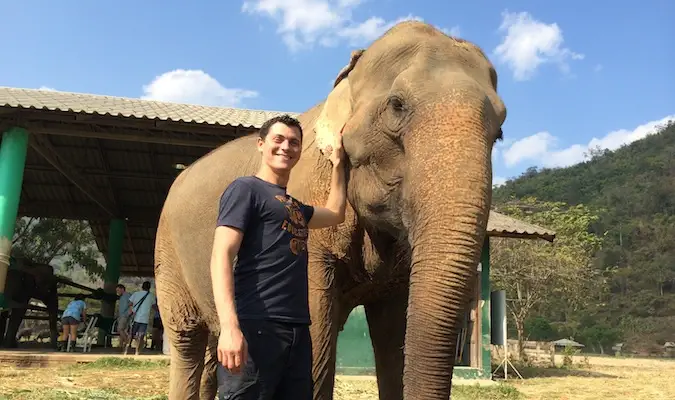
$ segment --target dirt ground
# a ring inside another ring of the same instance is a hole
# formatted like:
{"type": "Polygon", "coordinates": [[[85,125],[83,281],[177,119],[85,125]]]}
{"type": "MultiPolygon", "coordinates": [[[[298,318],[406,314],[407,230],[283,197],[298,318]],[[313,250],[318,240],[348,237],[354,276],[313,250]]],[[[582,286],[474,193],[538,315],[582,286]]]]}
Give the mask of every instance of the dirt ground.
{"type": "MultiPolygon", "coordinates": [[[[518,368],[525,380],[513,379],[483,387],[454,385],[452,399],[511,400],[519,399],[546,400],[589,400],[618,398],[636,400],[670,399],[675,397],[675,361],[636,359],[625,359],[592,357],[585,364],[581,358],[574,360],[582,364],[569,369],[554,368],[518,368]]],[[[0,399],[19,400],[95,399],[99,400],[156,399],[165,399],[168,385],[168,368],[165,361],[138,361],[131,358],[105,358],[90,364],[68,365],[59,367],[23,368],[7,365],[0,366],[0,399]]],[[[377,387],[373,377],[351,377],[339,376],[336,383],[335,400],[368,400],[377,399],[377,387]]]]}

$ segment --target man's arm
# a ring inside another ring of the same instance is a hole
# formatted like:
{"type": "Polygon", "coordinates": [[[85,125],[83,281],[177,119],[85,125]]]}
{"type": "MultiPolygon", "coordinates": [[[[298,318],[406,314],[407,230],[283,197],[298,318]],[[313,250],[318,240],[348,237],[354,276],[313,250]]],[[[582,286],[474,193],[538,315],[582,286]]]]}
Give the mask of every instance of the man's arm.
{"type": "Polygon", "coordinates": [[[331,179],[331,186],[328,198],[324,207],[314,207],[314,212],[308,224],[309,229],[318,229],[337,225],[345,221],[346,197],[346,175],[344,167],[341,162],[333,165],[333,169],[331,179]]]}
{"type": "Polygon", "coordinates": [[[211,269],[212,288],[214,296],[214,301],[219,321],[220,329],[217,351],[218,361],[231,372],[238,373],[241,367],[247,360],[247,344],[239,325],[234,296],[234,260],[239,251],[243,238],[244,232],[254,210],[255,199],[250,187],[242,181],[236,180],[230,184],[221,197],[217,222],[214,237],[210,269],[211,269]]]}
{"type": "Polygon", "coordinates": [[[243,233],[238,229],[227,226],[218,226],[215,231],[210,268],[211,268],[212,284],[215,305],[219,320],[221,330],[235,329],[239,329],[239,323],[235,308],[234,293],[233,262],[239,250],[243,236],[243,233]]]}
{"type": "Polygon", "coordinates": [[[318,229],[337,225],[345,221],[346,197],[346,173],[343,160],[344,158],[344,153],[342,145],[342,129],[335,137],[335,139],[330,156],[330,160],[333,165],[329,195],[326,203],[324,207],[315,207],[314,212],[308,223],[309,229],[318,229]]]}

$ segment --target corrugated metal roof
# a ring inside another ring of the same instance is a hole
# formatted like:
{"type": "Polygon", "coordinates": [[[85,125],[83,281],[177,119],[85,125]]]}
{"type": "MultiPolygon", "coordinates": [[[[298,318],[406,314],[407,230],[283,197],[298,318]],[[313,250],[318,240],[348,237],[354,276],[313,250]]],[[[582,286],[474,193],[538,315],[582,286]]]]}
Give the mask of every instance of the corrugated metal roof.
{"type": "Polygon", "coordinates": [[[539,226],[522,221],[494,211],[491,211],[488,221],[487,231],[490,236],[519,237],[525,238],[528,237],[535,237],[551,241],[553,241],[556,235],[555,231],[550,230],[539,226]]]}
{"type": "Polygon", "coordinates": [[[194,105],[99,95],[55,91],[4,87],[0,87],[0,107],[34,109],[125,117],[203,124],[241,126],[249,128],[260,128],[265,121],[277,115],[284,114],[295,116],[300,114],[289,112],[256,110],[194,105]]]}

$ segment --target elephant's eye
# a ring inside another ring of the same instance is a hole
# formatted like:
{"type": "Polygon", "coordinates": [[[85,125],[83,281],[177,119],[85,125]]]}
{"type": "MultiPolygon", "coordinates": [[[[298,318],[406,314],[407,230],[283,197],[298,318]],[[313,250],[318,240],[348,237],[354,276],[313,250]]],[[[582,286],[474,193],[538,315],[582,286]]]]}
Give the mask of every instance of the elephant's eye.
{"type": "Polygon", "coordinates": [[[388,102],[389,107],[394,111],[398,113],[405,111],[405,106],[403,102],[400,98],[396,96],[391,96],[393,97],[390,97],[388,102]]]}

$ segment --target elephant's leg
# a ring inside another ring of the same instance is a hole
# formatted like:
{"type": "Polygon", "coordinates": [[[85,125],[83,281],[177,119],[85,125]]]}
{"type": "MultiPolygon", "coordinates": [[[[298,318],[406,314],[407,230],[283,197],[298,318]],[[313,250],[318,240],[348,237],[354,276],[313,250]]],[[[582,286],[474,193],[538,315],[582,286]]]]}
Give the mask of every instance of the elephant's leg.
{"type": "Polygon", "coordinates": [[[200,398],[210,400],[215,398],[218,386],[217,377],[217,352],[218,336],[209,333],[205,354],[204,369],[203,369],[200,387],[200,398]]]}
{"type": "Polygon", "coordinates": [[[167,333],[172,344],[171,351],[170,371],[169,400],[196,400],[200,399],[200,388],[201,378],[204,367],[204,357],[206,346],[208,332],[204,328],[200,329],[195,329],[188,332],[178,332],[168,327],[167,333]]]}
{"type": "Polygon", "coordinates": [[[332,268],[328,268],[322,258],[311,257],[309,268],[309,301],[311,321],[310,332],[312,344],[313,360],[313,368],[312,368],[314,400],[332,400],[333,396],[336,358],[337,332],[339,325],[339,306],[335,292],[332,268]]]}
{"type": "Polygon", "coordinates": [[[196,400],[200,398],[200,384],[204,363],[204,358],[208,337],[208,329],[202,320],[200,311],[190,293],[177,265],[178,261],[174,259],[169,261],[163,260],[163,264],[155,268],[155,280],[158,296],[158,304],[163,320],[163,324],[171,347],[169,400],[196,400]]]}
{"type": "Polygon", "coordinates": [[[406,316],[408,301],[408,289],[397,291],[378,301],[366,304],[365,310],[374,351],[378,387],[380,400],[399,400],[403,398],[403,384],[404,354],[403,350],[406,328],[406,316]]]}

